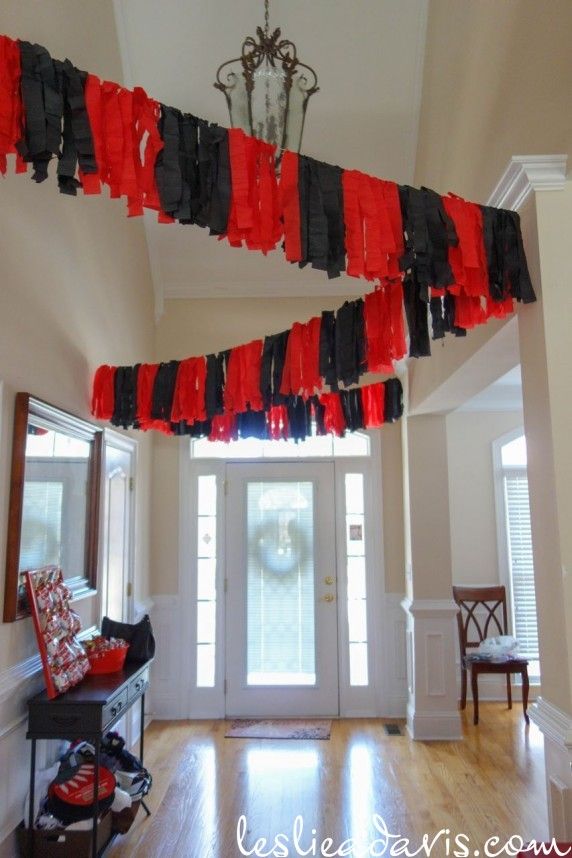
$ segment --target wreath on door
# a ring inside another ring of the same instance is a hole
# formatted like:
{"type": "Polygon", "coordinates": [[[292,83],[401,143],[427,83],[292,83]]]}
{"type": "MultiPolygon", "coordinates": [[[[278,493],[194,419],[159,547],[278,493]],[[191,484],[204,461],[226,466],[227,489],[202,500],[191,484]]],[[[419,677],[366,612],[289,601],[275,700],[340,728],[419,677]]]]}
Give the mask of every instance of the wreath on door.
{"type": "Polygon", "coordinates": [[[252,553],[263,570],[272,574],[280,576],[285,576],[299,569],[306,562],[309,552],[309,541],[307,535],[296,520],[288,515],[289,511],[278,511],[273,516],[257,527],[252,535],[250,543],[252,553]]]}

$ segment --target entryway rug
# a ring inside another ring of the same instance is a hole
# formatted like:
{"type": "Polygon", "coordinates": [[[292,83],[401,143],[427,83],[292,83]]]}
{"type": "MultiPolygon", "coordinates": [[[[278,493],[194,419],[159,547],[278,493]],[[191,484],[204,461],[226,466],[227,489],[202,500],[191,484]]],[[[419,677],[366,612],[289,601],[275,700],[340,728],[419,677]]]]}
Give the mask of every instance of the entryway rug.
{"type": "Polygon", "coordinates": [[[225,738],[287,739],[305,739],[326,740],[330,738],[332,720],[312,719],[270,719],[252,720],[242,719],[233,721],[225,734],[225,738]]]}

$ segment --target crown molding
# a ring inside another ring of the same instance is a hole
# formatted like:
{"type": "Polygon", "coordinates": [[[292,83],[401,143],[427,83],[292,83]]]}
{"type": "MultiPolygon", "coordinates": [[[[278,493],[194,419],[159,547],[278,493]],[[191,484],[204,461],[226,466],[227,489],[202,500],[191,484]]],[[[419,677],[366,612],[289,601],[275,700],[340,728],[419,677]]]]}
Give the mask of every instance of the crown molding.
{"type": "Polygon", "coordinates": [[[487,201],[487,205],[517,211],[522,208],[532,191],[547,191],[562,190],[566,181],[567,155],[532,155],[528,156],[513,156],[495,188],[487,201]]]}

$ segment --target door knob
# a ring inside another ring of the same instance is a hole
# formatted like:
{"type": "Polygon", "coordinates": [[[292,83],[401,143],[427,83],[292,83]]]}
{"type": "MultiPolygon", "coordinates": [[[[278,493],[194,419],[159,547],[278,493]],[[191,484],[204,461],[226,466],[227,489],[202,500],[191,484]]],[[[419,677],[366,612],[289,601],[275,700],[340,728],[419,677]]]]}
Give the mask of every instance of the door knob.
{"type": "Polygon", "coordinates": [[[334,584],[334,580],[335,580],[332,576],[328,576],[324,578],[324,582],[326,585],[330,585],[334,584]]]}
{"type": "Polygon", "coordinates": [[[326,593],[322,598],[322,600],[329,603],[333,602],[335,598],[333,594],[331,593],[326,593]]]}

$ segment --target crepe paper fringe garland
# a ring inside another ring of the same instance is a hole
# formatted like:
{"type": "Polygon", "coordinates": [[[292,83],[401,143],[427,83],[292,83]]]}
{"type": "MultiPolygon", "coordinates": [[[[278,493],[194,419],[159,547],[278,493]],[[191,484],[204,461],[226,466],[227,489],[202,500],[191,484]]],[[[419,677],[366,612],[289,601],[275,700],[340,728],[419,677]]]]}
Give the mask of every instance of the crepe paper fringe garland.
{"type": "Polygon", "coordinates": [[[96,194],[107,184],[111,198],[126,198],[128,216],[140,216],[146,208],[157,211],[161,223],[198,224],[232,245],[268,253],[282,242],[286,259],[301,266],[311,265],[334,277],[343,272],[384,287],[392,297],[383,324],[399,328],[397,294],[402,293],[409,332],[409,355],[429,355],[429,313],[434,339],[450,332],[457,336],[493,317],[502,318],[514,310],[514,301],[535,301],[523,247],[518,213],[470,203],[451,194],[443,197],[427,188],[417,189],[337,167],[289,151],[283,152],[280,180],[275,175],[275,148],[236,129],[226,129],[151,99],[139,86],[132,90],[77,69],[69,60],[55,61],[44,47],[0,35],[0,172],[7,171],[7,155],[16,154],[15,172],[24,172],[31,163],[35,182],[46,180],[50,161],[56,159],[59,190],[67,195],[96,194]]]}

